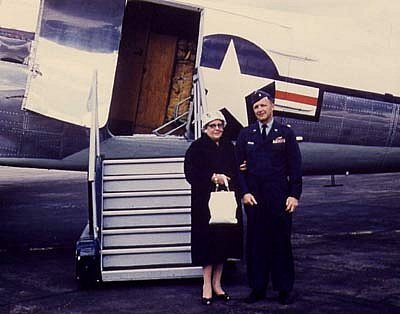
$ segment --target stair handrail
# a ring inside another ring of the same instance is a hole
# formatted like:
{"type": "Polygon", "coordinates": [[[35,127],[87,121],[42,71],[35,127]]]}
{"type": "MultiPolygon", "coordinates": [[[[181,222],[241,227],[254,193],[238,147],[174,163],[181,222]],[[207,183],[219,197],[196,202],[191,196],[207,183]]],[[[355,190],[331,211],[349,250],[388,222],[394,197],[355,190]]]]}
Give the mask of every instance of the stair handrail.
{"type": "Polygon", "coordinates": [[[180,113],[179,115],[181,105],[183,105],[183,104],[191,99],[191,96],[188,96],[177,103],[175,104],[174,109],[174,120],[179,119],[179,118],[181,115],[180,113]]]}
{"type": "Polygon", "coordinates": [[[157,135],[158,136],[165,136],[169,135],[182,128],[187,125],[187,121],[183,122],[178,126],[164,133],[161,133],[160,131],[170,125],[181,120],[184,116],[188,115],[189,111],[190,110],[188,110],[183,113],[179,115],[179,110],[181,105],[185,103],[187,101],[191,99],[191,96],[189,96],[175,104],[174,109],[174,119],[171,120],[165,123],[152,131],[152,133],[157,135]]]}
{"type": "Polygon", "coordinates": [[[89,112],[91,112],[90,140],[89,147],[89,158],[88,175],[89,197],[89,225],[90,229],[89,232],[93,235],[94,239],[98,239],[98,219],[97,215],[98,209],[98,201],[97,192],[98,190],[96,182],[98,182],[96,172],[100,157],[100,143],[99,134],[98,111],[98,71],[94,70],[87,104],[89,112]]]}
{"type": "Polygon", "coordinates": [[[169,121],[168,122],[153,130],[152,133],[157,135],[158,136],[165,136],[169,135],[182,128],[185,126],[186,126],[187,122],[185,122],[170,130],[165,133],[160,133],[161,130],[174,123],[178,121],[185,116],[188,115],[189,111],[187,111],[185,112],[174,119],[169,121]]]}
{"type": "Polygon", "coordinates": [[[170,120],[159,127],[153,130],[152,133],[158,136],[164,136],[169,135],[180,129],[186,126],[188,132],[190,127],[189,123],[193,114],[194,134],[195,140],[201,136],[201,116],[203,112],[207,110],[206,90],[203,88],[204,84],[203,79],[200,68],[196,68],[193,75],[193,84],[192,95],[178,102],[174,107],[174,119],[170,120]],[[170,125],[180,120],[183,116],[188,116],[185,122],[169,131],[165,133],[161,133],[160,131],[170,125]],[[178,116],[180,107],[180,106],[188,100],[191,100],[191,102],[188,110],[178,116]]]}

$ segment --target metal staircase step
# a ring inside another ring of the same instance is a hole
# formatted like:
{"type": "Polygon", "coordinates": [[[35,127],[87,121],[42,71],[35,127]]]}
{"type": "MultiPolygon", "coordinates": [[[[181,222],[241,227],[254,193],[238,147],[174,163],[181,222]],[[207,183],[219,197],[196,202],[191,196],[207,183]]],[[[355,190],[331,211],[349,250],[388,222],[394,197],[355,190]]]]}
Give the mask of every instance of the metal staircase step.
{"type": "Polygon", "coordinates": [[[134,159],[112,160],[106,160],[103,162],[104,168],[104,176],[115,175],[124,175],[151,174],[164,174],[183,173],[183,157],[178,157],[176,158],[163,158],[141,159],[134,159]]]}
{"type": "Polygon", "coordinates": [[[112,248],[156,246],[188,245],[190,244],[190,233],[191,227],[184,226],[186,227],[171,227],[149,228],[116,229],[103,230],[102,237],[103,237],[102,244],[102,248],[112,248]]]}
{"type": "Polygon", "coordinates": [[[153,191],[137,192],[103,193],[103,206],[104,210],[113,209],[134,209],[143,208],[141,209],[152,208],[185,207],[190,207],[190,198],[191,192],[188,190],[179,191],[153,191]]]}
{"type": "Polygon", "coordinates": [[[103,228],[105,229],[137,227],[166,226],[173,226],[190,225],[191,221],[190,212],[190,208],[174,208],[170,209],[131,210],[111,211],[107,211],[103,213],[103,228]]]}
{"type": "Polygon", "coordinates": [[[184,265],[189,266],[191,262],[190,246],[182,246],[180,247],[145,248],[132,249],[102,250],[102,261],[104,270],[120,268],[142,268],[146,266],[156,267],[172,265],[184,265]]]}
{"type": "Polygon", "coordinates": [[[103,187],[104,192],[112,192],[135,191],[142,191],[165,190],[186,190],[190,189],[190,185],[187,182],[183,173],[178,174],[158,174],[136,175],[128,175],[108,176],[104,176],[103,187]]]}
{"type": "Polygon", "coordinates": [[[117,281],[140,280],[150,280],[167,279],[190,278],[196,278],[202,277],[202,267],[188,266],[186,267],[165,267],[141,269],[131,269],[123,270],[103,271],[102,274],[102,281],[117,281]]]}

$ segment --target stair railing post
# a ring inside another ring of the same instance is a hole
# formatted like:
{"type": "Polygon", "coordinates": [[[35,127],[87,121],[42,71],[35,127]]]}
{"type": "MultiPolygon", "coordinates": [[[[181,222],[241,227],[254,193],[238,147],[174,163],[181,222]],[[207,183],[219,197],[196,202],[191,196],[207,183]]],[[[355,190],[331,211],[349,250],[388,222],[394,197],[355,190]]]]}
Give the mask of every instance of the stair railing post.
{"type": "Polygon", "coordinates": [[[96,185],[96,159],[100,156],[99,137],[98,114],[97,76],[97,70],[94,70],[93,77],[88,100],[88,109],[90,110],[91,114],[90,140],[89,153],[88,184],[89,188],[89,222],[90,232],[93,236],[95,240],[98,238],[97,208],[96,185]]]}
{"type": "Polygon", "coordinates": [[[200,68],[198,68],[197,71],[197,83],[196,85],[197,95],[194,106],[195,106],[194,110],[195,116],[194,115],[195,127],[195,139],[199,138],[201,135],[201,116],[203,112],[207,111],[207,107],[206,92],[204,85],[202,74],[200,68]]]}

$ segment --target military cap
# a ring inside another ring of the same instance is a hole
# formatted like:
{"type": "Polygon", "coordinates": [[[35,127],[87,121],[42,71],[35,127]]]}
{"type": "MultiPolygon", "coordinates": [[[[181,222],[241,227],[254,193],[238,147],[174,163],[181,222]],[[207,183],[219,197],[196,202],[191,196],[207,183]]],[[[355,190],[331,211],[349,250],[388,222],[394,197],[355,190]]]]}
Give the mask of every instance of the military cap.
{"type": "Polygon", "coordinates": [[[257,102],[263,98],[267,97],[272,103],[274,103],[275,97],[275,82],[271,82],[273,83],[267,85],[262,88],[255,91],[251,94],[250,101],[251,105],[252,105],[257,102]]]}

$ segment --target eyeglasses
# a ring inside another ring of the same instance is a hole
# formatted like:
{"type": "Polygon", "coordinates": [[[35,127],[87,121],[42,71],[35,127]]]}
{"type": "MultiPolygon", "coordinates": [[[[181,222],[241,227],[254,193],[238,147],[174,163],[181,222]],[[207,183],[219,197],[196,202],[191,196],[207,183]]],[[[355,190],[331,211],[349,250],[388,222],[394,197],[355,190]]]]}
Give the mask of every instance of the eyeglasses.
{"type": "Polygon", "coordinates": [[[218,129],[222,129],[224,128],[224,124],[222,123],[214,123],[212,124],[208,124],[207,127],[209,127],[213,129],[220,128],[218,129]]]}

